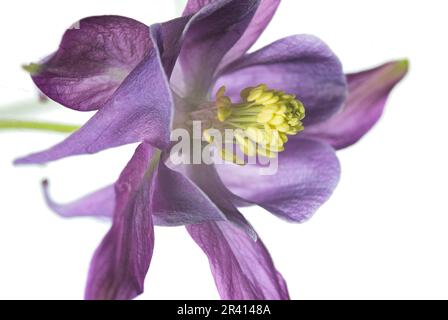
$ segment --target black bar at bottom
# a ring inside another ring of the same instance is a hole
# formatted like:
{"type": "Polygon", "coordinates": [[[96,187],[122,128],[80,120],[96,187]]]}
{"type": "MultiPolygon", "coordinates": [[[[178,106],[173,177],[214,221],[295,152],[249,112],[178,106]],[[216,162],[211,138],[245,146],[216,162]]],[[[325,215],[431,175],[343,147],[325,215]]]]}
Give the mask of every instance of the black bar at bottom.
{"type": "Polygon", "coordinates": [[[394,317],[401,319],[407,315],[424,319],[429,318],[432,311],[437,315],[444,314],[444,310],[439,313],[437,308],[433,305],[429,308],[420,302],[416,301],[171,301],[163,300],[148,301],[139,300],[135,301],[1,301],[1,308],[2,314],[10,314],[17,318],[28,313],[34,318],[41,316],[48,318],[54,317],[58,319],[65,318],[67,315],[81,319],[94,317],[98,314],[98,319],[103,319],[108,316],[120,317],[124,320],[131,319],[154,319],[158,320],[173,319],[284,319],[302,319],[306,317],[330,319],[362,319],[366,317],[376,317],[380,319],[394,317]]]}

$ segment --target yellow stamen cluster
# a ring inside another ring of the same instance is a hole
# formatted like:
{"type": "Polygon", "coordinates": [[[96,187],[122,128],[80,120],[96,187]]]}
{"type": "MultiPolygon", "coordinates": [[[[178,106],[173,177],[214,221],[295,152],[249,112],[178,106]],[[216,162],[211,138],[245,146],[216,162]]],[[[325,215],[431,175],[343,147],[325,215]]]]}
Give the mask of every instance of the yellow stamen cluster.
{"type": "Polygon", "coordinates": [[[302,103],[296,99],[295,95],[290,95],[280,91],[270,89],[263,84],[256,87],[252,87],[245,89],[241,92],[241,102],[238,104],[233,104],[230,98],[225,95],[225,87],[220,88],[216,96],[217,118],[222,128],[239,129],[235,131],[235,139],[239,147],[244,154],[249,156],[253,156],[257,154],[268,157],[275,157],[277,153],[284,150],[284,145],[288,140],[288,135],[295,135],[304,129],[302,121],[305,116],[305,109],[302,103]]]}

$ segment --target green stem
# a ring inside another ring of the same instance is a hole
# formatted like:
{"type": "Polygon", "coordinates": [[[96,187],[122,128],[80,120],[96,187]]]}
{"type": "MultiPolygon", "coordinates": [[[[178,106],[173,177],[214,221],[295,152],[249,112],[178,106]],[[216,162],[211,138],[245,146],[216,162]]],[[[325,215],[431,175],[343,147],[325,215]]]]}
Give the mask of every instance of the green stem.
{"type": "Polygon", "coordinates": [[[81,126],[64,124],[45,122],[28,121],[12,120],[5,120],[0,119],[0,130],[7,129],[24,129],[44,131],[64,133],[70,133],[78,130],[81,126]]]}

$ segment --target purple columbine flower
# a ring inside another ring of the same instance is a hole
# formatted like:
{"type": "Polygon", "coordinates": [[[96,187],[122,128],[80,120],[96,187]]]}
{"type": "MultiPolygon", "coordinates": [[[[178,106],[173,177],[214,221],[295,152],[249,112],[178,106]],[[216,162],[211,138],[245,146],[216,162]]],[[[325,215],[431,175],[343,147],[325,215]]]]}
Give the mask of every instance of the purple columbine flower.
{"type": "Polygon", "coordinates": [[[289,299],[286,284],[260,239],[237,208],[246,205],[258,205],[287,221],[302,222],[309,218],[331,195],[339,179],[340,167],[334,151],[356,143],[376,122],[382,113],[388,94],[407,72],[407,61],[391,62],[371,70],[345,76],[338,58],[319,38],[307,35],[297,35],[281,39],[253,53],[246,53],[272,19],[280,0],[189,0],[183,17],[149,27],[132,19],[116,16],[87,17],[65,33],[58,51],[33,68],[33,80],[47,96],[69,108],[80,111],[98,111],[83,127],[52,148],[17,160],[18,164],[40,164],[75,155],[95,153],[110,148],[137,142],[141,143],[114,185],[104,188],[73,203],[62,205],[51,200],[45,183],[45,195],[50,207],[63,216],[112,216],[112,226],[96,251],[91,264],[86,291],[87,299],[132,299],[142,292],[144,280],[150,264],[154,242],[153,225],[172,226],[185,225],[192,237],[208,257],[218,290],[223,299],[289,299]],[[252,143],[265,143],[264,156],[278,155],[279,167],[276,175],[258,175],[259,165],[197,165],[169,166],[170,132],[177,127],[189,128],[191,120],[198,120],[219,131],[236,125],[250,136],[236,142],[245,154],[253,153],[252,143]]]}

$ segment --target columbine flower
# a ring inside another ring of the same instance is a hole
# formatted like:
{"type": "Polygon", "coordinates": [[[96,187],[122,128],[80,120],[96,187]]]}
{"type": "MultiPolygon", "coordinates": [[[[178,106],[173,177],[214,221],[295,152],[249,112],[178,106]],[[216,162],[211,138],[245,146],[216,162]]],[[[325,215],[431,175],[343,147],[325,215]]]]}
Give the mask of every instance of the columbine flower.
{"type": "Polygon", "coordinates": [[[32,68],[34,82],[49,97],[67,107],[80,111],[99,110],[88,122],[64,141],[48,150],[17,160],[20,164],[44,163],[75,155],[95,153],[105,149],[137,142],[141,144],[115,184],[67,205],[57,204],[50,198],[45,184],[46,197],[50,206],[63,216],[113,216],[112,226],[93,256],[85,297],[91,299],[131,299],[142,292],[144,279],[150,263],[154,241],[153,225],[173,226],[186,225],[191,236],[208,256],[219,294],[225,299],[288,299],[285,281],[275,268],[267,250],[250,225],[238,210],[239,206],[255,204],[288,221],[301,222],[307,219],[329,198],[339,179],[340,168],[334,150],[349,146],[362,137],[379,118],[389,93],[407,71],[406,61],[392,62],[371,70],[345,77],[336,55],[320,40],[312,36],[302,35],[287,37],[250,54],[246,53],[267,25],[279,4],[279,0],[235,0],[209,1],[189,0],[183,17],[149,27],[132,19],[115,16],[92,17],[84,19],[65,33],[58,51],[32,68]],[[211,141],[208,129],[240,128],[246,136],[238,137],[235,142],[246,155],[257,153],[267,156],[278,156],[279,166],[277,174],[260,176],[257,164],[241,166],[230,164],[217,167],[210,165],[169,166],[170,132],[176,128],[190,128],[193,119],[204,123],[203,136],[211,141]],[[264,148],[254,149],[254,144],[261,144],[264,148]]]}

